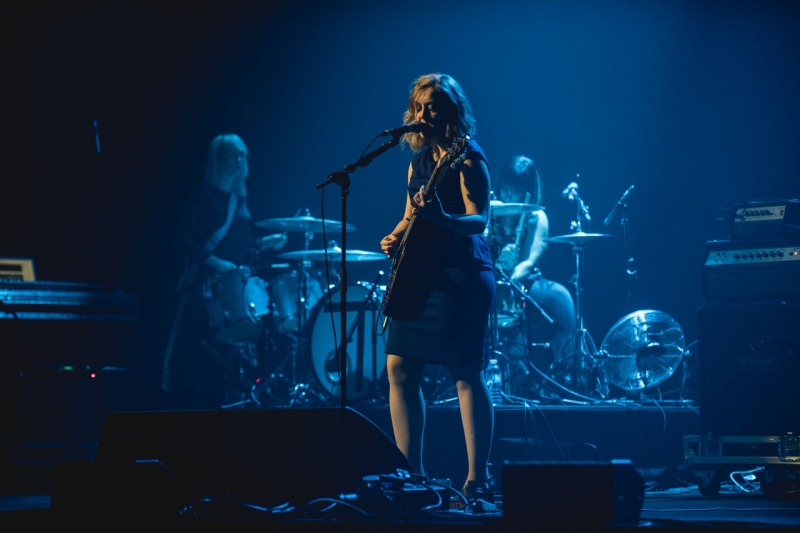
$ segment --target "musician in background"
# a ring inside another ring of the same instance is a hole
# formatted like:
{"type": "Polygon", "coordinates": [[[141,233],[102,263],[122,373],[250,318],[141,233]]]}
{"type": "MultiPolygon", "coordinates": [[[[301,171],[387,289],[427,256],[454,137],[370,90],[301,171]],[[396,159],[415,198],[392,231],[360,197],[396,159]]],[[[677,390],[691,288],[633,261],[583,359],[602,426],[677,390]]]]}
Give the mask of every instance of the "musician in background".
{"type": "MultiPolygon", "coordinates": [[[[533,341],[550,342],[550,350],[546,356],[536,355],[530,359],[541,371],[546,372],[550,363],[572,352],[575,327],[575,309],[571,294],[563,285],[545,278],[537,265],[548,246],[549,223],[544,209],[516,216],[493,217],[491,231],[497,254],[496,266],[508,274],[513,282],[517,282],[527,289],[527,293],[554,321],[550,325],[535,308],[529,304],[525,306],[527,325],[524,335],[529,344],[533,341]]],[[[513,156],[501,169],[496,179],[495,189],[498,200],[504,203],[520,203],[541,206],[542,198],[542,182],[533,160],[523,155],[513,156]]],[[[514,307],[511,303],[498,301],[497,305],[507,305],[514,307]]],[[[518,297],[511,292],[510,298],[518,297]]]]}
{"type": "Polygon", "coordinates": [[[426,364],[446,365],[456,383],[470,467],[462,491],[469,499],[485,495],[490,489],[487,469],[493,430],[493,410],[483,372],[485,332],[494,292],[494,280],[490,250],[482,235],[488,220],[489,204],[489,174],[485,153],[473,139],[464,145],[465,160],[453,169],[446,165],[437,186],[431,192],[425,189],[438,163],[447,159],[447,151],[457,140],[474,134],[475,122],[469,102],[459,84],[447,74],[428,74],[412,82],[404,123],[419,121],[424,126],[419,133],[407,133],[403,139],[416,152],[408,168],[408,189],[403,217],[391,233],[382,239],[381,248],[389,256],[397,249],[412,220],[414,224],[405,242],[405,258],[395,272],[397,283],[390,286],[389,295],[399,298],[386,345],[390,408],[396,443],[418,473],[424,474],[422,455],[425,407],[420,384],[426,364]]]}
{"type": "Polygon", "coordinates": [[[286,235],[282,234],[253,238],[254,226],[247,204],[248,150],[242,139],[237,134],[224,134],[214,138],[209,146],[204,179],[195,183],[191,191],[180,227],[185,264],[185,268],[178,285],[180,299],[163,366],[162,389],[166,392],[174,390],[179,406],[195,408],[218,408],[224,401],[224,365],[214,361],[201,348],[200,340],[208,340],[213,332],[209,331],[210,318],[201,291],[203,283],[215,276],[245,267],[252,250],[280,249],[286,243],[286,235]]]}

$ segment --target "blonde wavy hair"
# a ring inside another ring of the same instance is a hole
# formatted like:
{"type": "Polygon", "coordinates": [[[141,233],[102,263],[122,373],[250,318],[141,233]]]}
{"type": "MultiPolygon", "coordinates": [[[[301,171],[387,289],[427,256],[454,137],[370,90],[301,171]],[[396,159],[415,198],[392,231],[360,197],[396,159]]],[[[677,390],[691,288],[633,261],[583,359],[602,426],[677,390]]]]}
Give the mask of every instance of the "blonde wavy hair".
{"type": "Polygon", "coordinates": [[[249,165],[247,159],[249,152],[243,140],[237,134],[222,134],[214,138],[211,142],[208,151],[208,158],[205,177],[206,181],[224,191],[231,191],[242,197],[247,196],[246,179],[249,174],[249,165]],[[231,179],[231,178],[220,171],[219,161],[226,152],[240,152],[244,154],[243,168],[241,174],[231,179]]]}
{"type": "MultiPolygon", "coordinates": [[[[433,73],[420,76],[411,83],[408,107],[403,116],[404,123],[408,123],[414,120],[414,106],[420,94],[429,88],[446,95],[452,104],[449,123],[446,129],[446,138],[453,140],[467,135],[474,136],[476,129],[476,121],[470,104],[463,90],[457,81],[449,75],[440,73],[433,73]]],[[[403,142],[408,144],[412,150],[417,151],[425,147],[429,143],[417,133],[406,133],[403,138],[403,142]]]]}

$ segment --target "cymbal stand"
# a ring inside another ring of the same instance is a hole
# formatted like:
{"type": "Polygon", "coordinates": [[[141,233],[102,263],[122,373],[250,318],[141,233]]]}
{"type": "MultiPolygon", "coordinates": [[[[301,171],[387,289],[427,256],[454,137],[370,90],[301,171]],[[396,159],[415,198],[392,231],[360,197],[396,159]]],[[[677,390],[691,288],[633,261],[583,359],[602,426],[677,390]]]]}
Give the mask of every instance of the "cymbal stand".
{"type": "MultiPolygon", "coordinates": [[[[310,261],[302,260],[297,276],[296,329],[297,334],[292,352],[291,381],[293,387],[290,392],[289,405],[296,405],[307,402],[310,383],[300,383],[300,358],[307,356],[306,331],[308,318],[306,305],[309,300],[309,284],[308,284],[310,261]]],[[[304,234],[304,250],[308,251],[315,234],[313,230],[306,230],[304,234]]],[[[305,216],[310,216],[310,209],[304,207],[305,216]]]]}
{"type": "Polygon", "coordinates": [[[628,224],[628,216],[627,203],[622,203],[622,213],[621,223],[623,227],[624,245],[627,265],[626,272],[626,284],[628,304],[630,301],[632,290],[633,280],[637,278],[637,272],[634,268],[634,259],[630,254],[628,224]]]}
{"type": "MultiPolygon", "coordinates": [[[[576,319],[573,352],[565,358],[571,359],[566,379],[573,391],[585,397],[590,397],[593,391],[603,397],[607,396],[607,384],[598,369],[598,351],[594,342],[584,323],[584,286],[585,253],[586,247],[581,241],[576,241],[573,245],[573,252],[575,256],[575,273],[571,281],[575,289],[575,303],[576,319]],[[593,388],[590,382],[595,375],[597,382],[593,388]]],[[[564,192],[564,196],[568,199],[576,202],[577,212],[576,219],[571,221],[570,228],[576,232],[582,232],[582,220],[588,224],[591,220],[589,209],[580,197],[577,184],[573,183],[564,192]]]]}

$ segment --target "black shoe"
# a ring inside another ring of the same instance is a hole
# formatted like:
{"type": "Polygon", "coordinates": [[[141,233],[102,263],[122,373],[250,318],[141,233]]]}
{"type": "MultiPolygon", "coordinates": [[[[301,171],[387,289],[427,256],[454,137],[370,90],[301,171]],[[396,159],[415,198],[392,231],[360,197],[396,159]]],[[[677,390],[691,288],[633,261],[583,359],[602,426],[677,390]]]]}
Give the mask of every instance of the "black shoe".
{"type": "Polygon", "coordinates": [[[490,503],[494,503],[494,482],[492,477],[486,480],[467,480],[459,492],[470,502],[480,499],[490,503]]]}

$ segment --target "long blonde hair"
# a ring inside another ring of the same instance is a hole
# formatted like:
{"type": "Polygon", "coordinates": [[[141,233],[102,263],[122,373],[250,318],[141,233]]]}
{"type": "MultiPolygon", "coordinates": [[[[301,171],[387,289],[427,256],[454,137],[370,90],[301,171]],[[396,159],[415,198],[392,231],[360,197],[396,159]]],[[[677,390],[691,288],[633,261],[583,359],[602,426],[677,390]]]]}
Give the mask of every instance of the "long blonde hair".
{"type": "MultiPolygon", "coordinates": [[[[447,127],[445,136],[449,139],[453,140],[467,135],[474,136],[476,129],[476,121],[470,104],[462,88],[454,78],[446,74],[438,73],[434,73],[420,76],[411,83],[408,107],[403,116],[404,123],[410,123],[414,118],[414,106],[420,94],[429,88],[433,88],[433,90],[445,94],[453,105],[451,122],[447,127]]],[[[403,138],[403,142],[407,143],[415,151],[419,150],[428,144],[418,133],[406,133],[403,138]]]]}
{"type": "Polygon", "coordinates": [[[248,150],[242,139],[237,134],[223,134],[215,137],[211,142],[208,151],[208,158],[205,177],[207,181],[221,190],[226,191],[231,191],[241,197],[247,197],[246,180],[249,174],[249,165],[247,160],[248,150]],[[220,172],[218,161],[224,153],[229,151],[236,151],[244,154],[244,160],[241,174],[231,180],[229,177],[220,172]]]}

